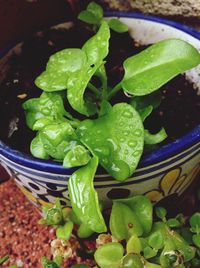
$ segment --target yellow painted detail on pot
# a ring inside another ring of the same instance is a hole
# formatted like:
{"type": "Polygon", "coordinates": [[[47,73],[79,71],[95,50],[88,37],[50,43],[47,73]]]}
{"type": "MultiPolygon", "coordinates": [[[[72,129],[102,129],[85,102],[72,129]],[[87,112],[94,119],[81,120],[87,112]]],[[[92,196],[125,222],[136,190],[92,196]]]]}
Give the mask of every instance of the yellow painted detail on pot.
{"type": "Polygon", "coordinates": [[[182,174],[181,175],[182,171],[181,167],[171,170],[162,177],[160,181],[158,189],[155,189],[144,194],[153,202],[157,202],[165,197],[175,193],[179,194],[183,192],[187,187],[196,177],[200,170],[200,163],[198,163],[191,171],[190,173],[186,174],[182,174]]]}
{"type": "Polygon", "coordinates": [[[170,191],[170,190],[175,183],[176,185],[176,183],[179,178],[181,173],[181,169],[179,168],[175,169],[174,169],[168,172],[161,180],[160,185],[160,190],[161,188],[164,192],[164,195],[167,195],[170,191]]]}
{"type": "Polygon", "coordinates": [[[155,202],[161,199],[162,199],[163,195],[163,194],[161,191],[157,190],[153,190],[151,191],[146,193],[146,196],[153,202],[155,202]]]}
{"type": "Polygon", "coordinates": [[[37,199],[37,203],[43,206],[53,207],[55,205],[53,203],[47,202],[41,199],[37,199]]]}
{"type": "Polygon", "coordinates": [[[23,187],[22,186],[18,186],[20,189],[25,195],[29,200],[35,203],[37,203],[37,198],[32,195],[31,192],[30,192],[23,187]]]}

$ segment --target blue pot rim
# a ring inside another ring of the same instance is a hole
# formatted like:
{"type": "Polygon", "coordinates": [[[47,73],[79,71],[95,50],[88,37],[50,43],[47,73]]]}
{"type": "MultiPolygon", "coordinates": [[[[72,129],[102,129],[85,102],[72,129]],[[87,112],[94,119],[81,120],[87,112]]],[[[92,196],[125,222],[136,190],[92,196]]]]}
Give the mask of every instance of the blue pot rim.
{"type": "MultiPolygon", "coordinates": [[[[200,141],[200,125],[199,125],[182,137],[168,144],[163,146],[156,150],[142,157],[139,166],[141,168],[152,165],[167,159],[188,148],[200,141]]],[[[38,170],[51,172],[55,173],[66,174],[70,174],[75,170],[71,168],[69,169],[63,167],[62,164],[54,161],[38,159],[24,153],[18,151],[11,148],[1,141],[0,142],[0,154],[14,162],[24,166],[38,170]]],[[[147,15],[137,12],[123,12],[114,11],[110,12],[106,12],[105,15],[107,17],[118,17],[139,19],[152,21],[153,22],[157,22],[162,24],[167,25],[180,30],[190,35],[199,40],[200,40],[200,33],[189,27],[179,23],[158,17],[147,15]]],[[[5,49],[0,52],[0,58],[10,49],[14,46],[15,42],[5,49]]]]}

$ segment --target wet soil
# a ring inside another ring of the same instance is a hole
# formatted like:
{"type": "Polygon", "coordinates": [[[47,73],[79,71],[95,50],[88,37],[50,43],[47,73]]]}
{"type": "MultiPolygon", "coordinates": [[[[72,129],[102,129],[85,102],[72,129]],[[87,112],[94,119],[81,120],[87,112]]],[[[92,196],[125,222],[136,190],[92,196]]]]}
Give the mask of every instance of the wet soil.
{"type": "MultiPolygon", "coordinates": [[[[41,94],[41,90],[34,85],[34,80],[44,69],[50,55],[64,48],[71,47],[81,47],[88,38],[93,35],[92,31],[81,24],[77,24],[71,30],[64,30],[46,29],[30,36],[23,44],[21,55],[13,55],[10,65],[10,69],[6,79],[0,84],[0,120],[1,124],[0,131],[0,139],[13,148],[29,154],[29,145],[35,133],[29,129],[26,125],[24,112],[22,108],[22,103],[28,99],[33,97],[37,97],[41,94]]],[[[174,79],[161,88],[162,96],[162,101],[160,105],[145,122],[145,127],[154,133],[164,126],[168,135],[168,139],[164,143],[175,140],[191,130],[200,123],[200,96],[197,96],[196,92],[191,84],[187,81],[183,75],[179,75],[174,79]]],[[[139,45],[131,39],[128,33],[122,34],[112,33],[110,45],[110,53],[107,59],[106,67],[109,79],[109,85],[112,86],[118,82],[123,76],[122,62],[128,57],[141,51],[144,47],[139,45]]],[[[128,101],[127,97],[121,91],[113,101],[128,101]]],[[[67,109],[73,112],[71,108],[67,106],[67,109]]]]}

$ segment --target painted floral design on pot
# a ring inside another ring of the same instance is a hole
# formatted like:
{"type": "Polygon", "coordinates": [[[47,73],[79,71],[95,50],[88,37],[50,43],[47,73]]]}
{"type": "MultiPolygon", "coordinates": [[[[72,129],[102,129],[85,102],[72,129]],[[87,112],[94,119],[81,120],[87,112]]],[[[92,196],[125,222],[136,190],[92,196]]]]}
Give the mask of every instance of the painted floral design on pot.
{"type": "Polygon", "coordinates": [[[175,193],[184,191],[190,183],[192,183],[197,176],[200,170],[200,163],[198,163],[198,164],[194,166],[190,173],[186,174],[187,173],[183,174],[181,169],[180,167],[171,170],[162,177],[159,184],[159,188],[146,193],[144,194],[153,202],[157,202],[164,198],[164,197],[172,195],[175,193]]]}
{"type": "MultiPolygon", "coordinates": [[[[150,197],[151,200],[156,201],[173,194],[180,195],[192,182],[199,171],[200,153],[200,126],[198,126],[186,135],[170,144],[166,145],[155,151],[143,157],[140,165],[131,178],[123,182],[116,181],[106,174],[100,174],[95,177],[95,184],[100,200],[109,205],[111,203],[111,199],[119,197],[126,197],[130,195],[145,194],[150,197]]],[[[54,203],[56,197],[61,198],[62,205],[70,206],[67,187],[70,175],[73,171],[70,169],[63,168],[61,164],[54,162],[36,159],[11,149],[0,141],[0,161],[11,171],[15,178],[16,183],[23,192],[35,205],[39,206],[49,203],[54,203]]],[[[154,43],[167,38],[179,38],[187,41],[200,50],[200,34],[191,30],[186,27],[176,23],[157,18],[141,15],[131,13],[131,14],[112,13],[107,15],[118,17],[130,27],[130,32],[134,39],[142,44],[147,44],[154,43]]],[[[200,87],[199,75],[200,73],[200,68],[196,68],[186,73],[187,79],[194,83],[197,88],[200,87]]],[[[0,64],[5,64],[7,55],[0,64]]]]}

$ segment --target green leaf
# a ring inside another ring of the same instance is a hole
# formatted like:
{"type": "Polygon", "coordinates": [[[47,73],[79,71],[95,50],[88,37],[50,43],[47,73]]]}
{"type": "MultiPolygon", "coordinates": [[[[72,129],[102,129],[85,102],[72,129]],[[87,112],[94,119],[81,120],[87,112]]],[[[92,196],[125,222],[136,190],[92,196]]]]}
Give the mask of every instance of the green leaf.
{"type": "Polygon", "coordinates": [[[142,245],[139,238],[135,235],[131,236],[129,240],[127,242],[126,246],[126,250],[127,254],[132,253],[136,254],[140,254],[142,250],[142,245]]]}
{"type": "Polygon", "coordinates": [[[91,158],[90,156],[90,152],[84,147],[81,145],[77,145],[68,152],[65,157],[63,162],[63,166],[67,168],[73,167],[82,166],[87,164],[91,158]]]}
{"type": "Polygon", "coordinates": [[[198,258],[194,258],[193,260],[192,258],[191,264],[192,262],[192,267],[196,268],[195,267],[197,268],[200,267],[200,260],[198,258]]]}
{"type": "Polygon", "coordinates": [[[67,116],[67,112],[65,110],[63,102],[62,95],[59,93],[49,93],[43,92],[39,98],[34,98],[30,99],[23,103],[23,108],[25,109],[26,115],[26,122],[29,128],[35,130],[39,129],[38,125],[35,126],[36,121],[43,119],[41,118],[46,118],[46,120],[53,121],[63,121],[67,120],[63,117],[67,116]]]}
{"type": "Polygon", "coordinates": [[[121,260],[123,256],[124,251],[123,247],[120,243],[112,242],[111,243],[107,243],[104,245],[98,248],[95,253],[94,256],[96,262],[100,268],[118,268],[121,260]]]}
{"type": "Polygon", "coordinates": [[[90,2],[87,7],[87,10],[95,15],[95,17],[99,19],[100,21],[103,17],[103,8],[101,6],[94,2],[90,2]]]}
{"type": "Polygon", "coordinates": [[[72,209],[69,216],[70,216],[70,219],[74,224],[81,225],[81,221],[80,220],[74,212],[72,209]]]}
{"type": "Polygon", "coordinates": [[[160,231],[156,231],[152,233],[148,238],[148,242],[149,246],[150,246],[155,249],[159,250],[160,249],[164,246],[164,238],[161,232],[160,231]]]}
{"type": "Polygon", "coordinates": [[[157,133],[156,134],[152,134],[147,130],[145,130],[144,134],[144,138],[145,144],[154,145],[152,144],[157,144],[163,141],[167,138],[167,136],[166,132],[164,128],[160,128],[162,129],[157,133]]]}
{"type": "Polygon", "coordinates": [[[134,107],[137,111],[142,110],[147,107],[150,106],[152,106],[154,110],[156,108],[160,105],[162,98],[162,96],[161,91],[157,91],[150,94],[143,96],[134,96],[132,99],[130,104],[134,107]]]}
{"type": "Polygon", "coordinates": [[[48,225],[60,225],[62,223],[63,219],[62,213],[59,209],[55,208],[51,208],[47,211],[46,220],[48,225]]]}
{"type": "Polygon", "coordinates": [[[141,257],[135,254],[130,254],[126,255],[123,259],[122,266],[122,268],[144,268],[143,261],[142,263],[141,257]]]}
{"type": "Polygon", "coordinates": [[[132,235],[141,236],[143,232],[143,229],[139,221],[137,216],[134,211],[133,211],[126,205],[118,201],[114,201],[112,208],[110,219],[110,229],[113,236],[119,240],[123,240],[124,239],[128,240],[132,235]]]}
{"type": "Polygon", "coordinates": [[[54,124],[48,125],[41,130],[38,135],[43,145],[43,147],[48,155],[49,155],[55,159],[59,160],[63,160],[67,152],[77,145],[77,142],[75,141],[76,137],[74,130],[71,125],[67,122],[63,122],[63,123],[54,124]]]}
{"type": "Polygon", "coordinates": [[[156,216],[163,221],[167,220],[166,219],[167,212],[165,208],[161,207],[156,207],[155,210],[156,216]]]}
{"type": "Polygon", "coordinates": [[[148,246],[144,248],[143,251],[143,252],[145,259],[149,259],[155,257],[157,255],[158,251],[158,250],[152,248],[148,246]]]}
{"type": "Polygon", "coordinates": [[[87,62],[91,65],[95,64],[99,65],[99,63],[103,61],[103,60],[108,54],[109,45],[110,31],[107,22],[103,21],[100,28],[96,34],[86,42],[82,48],[82,50],[86,53],[87,57],[87,62]]]}
{"type": "Polygon", "coordinates": [[[91,236],[94,232],[89,228],[87,224],[83,223],[79,226],[79,228],[77,232],[78,237],[83,238],[87,238],[91,236]]]}
{"type": "Polygon", "coordinates": [[[48,160],[49,158],[49,156],[45,149],[43,144],[40,138],[40,135],[38,135],[31,141],[30,150],[32,155],[37,158],[44,159],[48,160]]]}
{"type": "Polygon", "coordinates": [[[159,257],[159,261],[162,267],[169,268],[171,268],[174,263],[176,262],[177,258],[175,249],[176,249],[175,245],[172,239],[171,240],[169,236],[168,238],[166,238],[164,249],[162,251],[159,257]]]}
{"type": "Polygon", "coordinates": [[[57,228],[56,233],[57,238],[63,239],[65,240],[69,240],[70,237],[72,233],[73,227],[73,223],[70,221],[67,222],[63,225],[65,226],[61,226],[57,228]]]}
{"type": "Polygon", "coordinates": [[[160,104],[161,103],[162,95],[160,91],[157,91],[145,96],[134,96],[130,103],[138,112],[140,115],[143,122],[144,122],[147,117],[152,113],[153,109],[157,108],[160,104]]]}
{"type": "Polygon", "coordinates": [[[78,16],[78,19],[89,24],[98,25],[101,21],[100,19],[96,17],[93,13],[87,10],[84,10],[80,12],[78,16]]]}
{"type": "Polygon", "coordinates": [[[90,65],[85,66],[81,71],[76,72],[72,74],[68,80],[67,89],[68,87],[67,94],[67,98],[70,104],[74,110],[78,111],[78,112],[87,116],[95,114],[97,112],[97,108],[94,102],[85,99],[84,94],[88,84],[92,77],[95,73],[96,71],[102,63],[101,62],[96,65],[92,65],[90,68],[90,65]]]}
{"type": "Polygon", "coordinates": [[[106,169],[109,174],[118,180],[122,181],[131,176],[137,165],[142,154],[144,138],[143,134],[144,132],[142,122],[137,112],[129,105],[125,103],[121,103],[113,106],[111,110],[105,115],[95,120],[86,120],[82,122],[77,130],[77,134],[80,138],[81,141],[93,154],[98,156],[100,164],[106,169]]]}
{"type": "Polygon", "coordinates": [[[178,39],[168,39],[159,42],[142,51],[142,52],[125,60],[124,65],[125,73],[124,77],[122,81],[122,86],[125,91],[131,94],[138,96],[142,96],[150,93],[158,89],[167,82],[177,75],[186,71],[200,64],[200,55],[198,51],[193,46],[186,42],[178,39]]]}
{"type": "MultiPolygon", "coordinates": [[[[152,263],[145,261],[144,266],[146,268],[163,268],[163,267],[157,264],[152,263]]],[[[171,268],[171,267],[170,266],[170,268],[171,268]]]]}
{"type": "Polygon", "coordinates": [[[153,106],[149,105],[151,106],[148,106],[142,109],[138,110],[138,112],[140,115],[142,121],[144,122],[147,117],[151,114],[153,110],[153,106]]]}
{"type": "Polygon", "coordinates": [[[198,234],[200,233],[200,214],[198,211],[197,213],[193,214],[189,221],[191,227],[191,231],[198,234]]]}
{"type": "Polygon", "coordinates": [[[103,59],[107,56],[109,43],[110,33],[109,28],[106,22],[102,22],[102,24],[98,32],[91,38],[85,43],[82,49],[86,54],[87,58],[87,64],[80,70],[71,74],[68,80],[67,87],[68,91],[67,92],[67,97],[69,102],[73,109],[74,109],[80,113],[88,116],[97,113],[97,106],[92,102],[84,100],[84,94],[88,84],[92,77],[100,67],[103,63],[103,59]]]}
{"type": "Polygon", "coordinates": [[[180,251],[184,258],[184,261],[187,262],[194,258],[196,249],[192,247],[178,234],[178,233],[174,231],[172,234],[172,238],[177,250],[180,251]]]}
{"type": "Polygon", "coordinates": [[[127,32],[129,29],[127,25],[122,22],[118,19],[112,19],[108,21],[108,24],[110,28],[116,32],[121,33],[127,32]]]}
{"type": "Polygon", "coordinates": [[[152,204],[148,198],[146,196],[138,195],[139,196],[135,196],[128,198],[120,199],[116,200],[127,205],[132,209],[137,216],[138,220],[140,223],[142,227],[145,234],[148,234],[150,231],[152,227],[153,219],[153,208],[152,204]]]}
{"type": "Polygon", "coordinates": [[[87,225],[93,231],[98,233],[105,232],[107,229],[103,217],[101,213],[97,194],[94,188],[93,183],[94,176],[98,165],[98,157],[93,157],[87,165],[78,169],[78,170],[73,173],[69,180],[69,184],[68,185],[71,204],[74,212],[81,222],[87,225]]]}
{"type": "Polygon", "coordinates": [[[43,117],[39,119],[38,119],[33,126],[33,130],[38,131],[38,130],[42,130],[44,127],[53,123],[54,123],[53,119],[47,117],[43,117]]]}
{"type": "Polygon", "coordinates": [[[36,86],[45,91],[58,91],[63,90],[67,88],[67,83],[68,79],[72,72],[73,73],[79,71],[85,66],[86,62],[86,56],[84,52],[80,49],[75,48],[71,48],[69,49],[65,49],[58,52],[51,56],[48,62],[46,67],[46,71],[36,78],[35,82],[36,86]]]}
{"type": "Polygon", "coordinates": [[[200,234],[196,234],[192,236],[192,239],[194,243],[194,245],[198,247],[199,249],[200,247],[200,234]]]}
{"type": "Polygon", "coordinates": [[[111,112],[112,106],[108,101],[103,100],[101,104],[100,113],[99,111],[99,116],[103,116],[110,112],[111,112]]]}
{"type": "Polygon", "coordinates": [[[57,255],[53,260],[57,265],[58,267],[62,267],[61,266],[63,259],[61,256],[57,255]]]}
{"type": "Polygon", "coordinates": [[[7,261],[9,259],[9,255],[6,255],[1,258],[0,259],[0,265],[7,261]]]}
{"type": "Polygon", "coordinates": [[[41,262],[42,268],[59,268],[59,267],[56,262],[48,260],[46,256],[45,258],[44,255],[41,259],[41,262]]]}
{"type": "Polygon", "coordinates": [[[178,228],[182,225],[181,224],[176,218],[172,218],[167,220],[167,225],[171,228],[178,228]]]}

